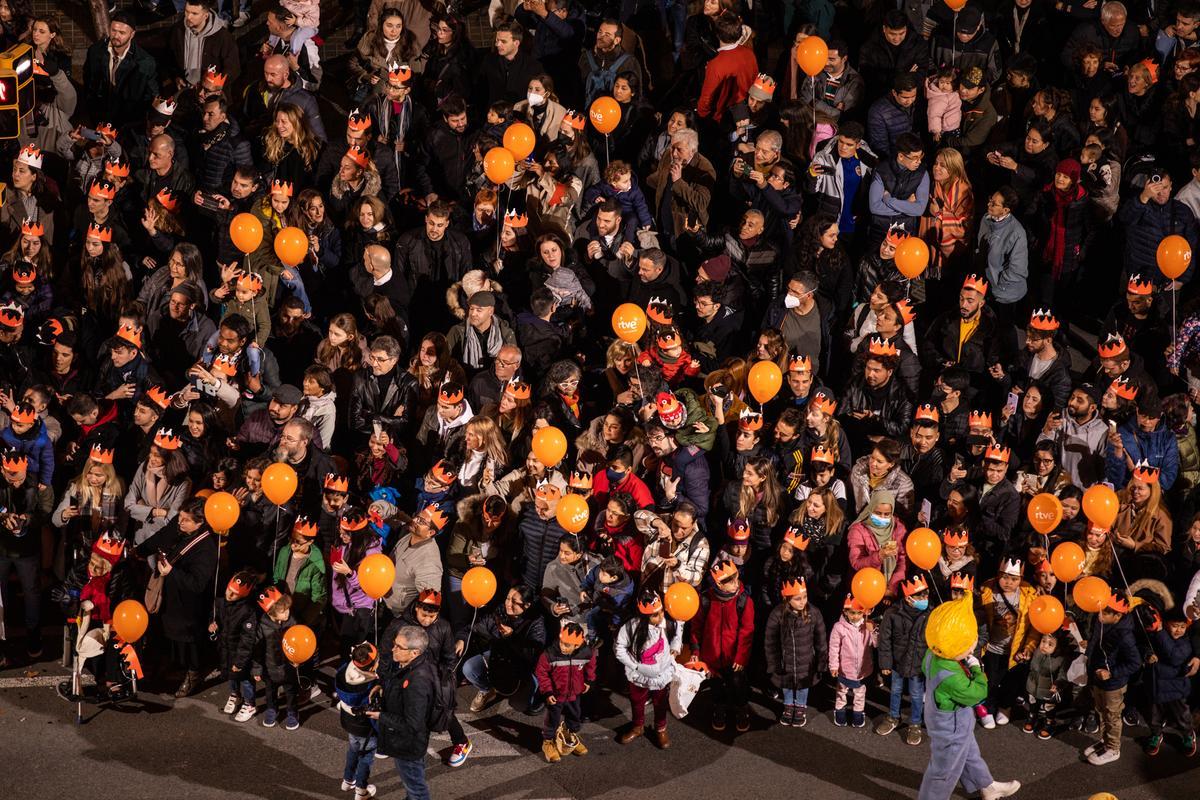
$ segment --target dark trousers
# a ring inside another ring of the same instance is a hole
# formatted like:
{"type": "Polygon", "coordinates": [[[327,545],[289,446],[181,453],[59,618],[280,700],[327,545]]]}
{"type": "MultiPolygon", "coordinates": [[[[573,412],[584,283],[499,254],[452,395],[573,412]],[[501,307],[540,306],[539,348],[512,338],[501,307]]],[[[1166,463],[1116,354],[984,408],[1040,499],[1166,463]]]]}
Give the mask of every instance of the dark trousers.
{"type": "Polygon", "coordinates": [[[447,731],[449,734],[453,745],[468,744],[468,739],[456,714],[452,714],[449,721],[447,731]]]}
{"type": "Polygon", "coordinates": [[[988,691],[987,706],[990,712],[994,714],[1001,708],[1010,709],[1016,697],[1013,687],[1018,676],[1014,670],[1010,674],[1008,653],[998,653],[985,652],[983,662],[984,670],[988,678],[988,691]]]}
{"type": "Polygon", "coordinates": [[[749,684],[746,670],[735,671],[730,667],[724,669],[719,673],[715,696],[716,702],[737,708],[746,706],[748,702],[749,684]]]}
{"type": "Polygon", "coordinates": [[[263,678],[265,689],[266,709],[277,709],[277,691],[279,687],[283,688],[286,712],[294,712],[297,707],[297,693],[298,687],[294,678],[288,676],[280,683],[274,682],[268,675],[264,674],[263,678]]]}
{"type": "Polygon", "coordinates": [[[1165,727],[1170,726],[1184,736],[1194,733],[1191,711],[1185,699],[1181,699],[1162,703],[1150,703],[1148,724],[1153,735],[1161,735],[1165,727]]]}
{"type": "Polygon", "coordinates": [[[647,702],[652,702],[654,713],[655,726],[657,730],[666,730],[668,717],[669,686],[653,690],[629,683],[629,691],[631,706],[631,716],[634,727],[645,727],[645,707],[647,702]]]}
{"type": "Polygon", "coordinates": [[[552,704],[547,702],[545,720],[543,725],[542,734],[544,740],[553,740],[559,725],[565,721],[566,726],[569,731],[576,733],[580,730],[582,721],[579,697],[568,701],[561,700],[552,704]]]}

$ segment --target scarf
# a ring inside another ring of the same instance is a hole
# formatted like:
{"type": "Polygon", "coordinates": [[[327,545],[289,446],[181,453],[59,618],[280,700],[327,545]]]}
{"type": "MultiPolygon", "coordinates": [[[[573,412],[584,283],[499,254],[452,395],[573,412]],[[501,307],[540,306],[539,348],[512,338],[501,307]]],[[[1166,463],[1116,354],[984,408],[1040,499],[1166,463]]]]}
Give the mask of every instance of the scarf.
{"type": "Polygon", "coordinates": [[[1071,157],[1060,161],[1056,167],[1055,173],[1065,175],[1071,178],[1071,184],[1066,191],[1060,190],[1052,183],[1047,188],[1051,193],[1054,203],[1049,234],[1043,253],[1043,258],[1052,265],[1053,278],[1057,281],[1061,274],[1066,254],[1066,214],[1070,204],[1081,198],[1085,193],[1080,184],[1081,164],[1071,157]]]}
{"type": "Polygon", "coordinates": [[[144,474],[145,489],[143,493],[146,504],[153,507],[157,507],[168,486],[166,479],[163,474],[162,468],[156,469],[151,469],[148,465],[144,474]]]}
{"type": "MultiPolygon", "coordinates": [[[[895,493],[891,490],[879,489],[872,492],[868,502],[855,522],[861,523],[872,536],[881,551],[886,542],[892,541],[896,523],[895,493]],[[877,527],[871,523],[870,518],[880,504],[891,504],[893,509],[893,513],[890,523],[883,527],[877,527]]],[[[896,568],[898,555],[884,557],[881,553],[881,569],[887,582],[889,581],[896,568]]]]}
{"type": "Polygon", "coordinates": [[[94,606],[90,618],[102,624],[107,624],[112,620],[110,598],[108,594],[108,586],[113,573],[110,571],[104,575],[91,577],[80,593],[80,602],[91,601],[94,606]]]}
{"type": "Polygon", "coordinates": [[[198,33],[194,32],[188,27],[184,25],[184,63],[185,77],[189,84],[195,85],[200,82],[204,66],[202,62],[204,41],[224,27],[225,22],[214,13],[210,13],[208,21],[203,29],[198,33]]]}
{"type": "Polygon", "coordinates": [[[570,395],[563,395],[560,391],[560,396],[571,413],[578,419],[580,416],[579,395],[578,390],[570,395]]]}
{"type": "MultiPolygon", "coordinates": [[[[478,336],[474,328],[468,323],[464,323],[465,327],[463,346],[463,363],[475,369],[481,368],[483,355],[478,336]]],[[[496,356],[503,343],[499,322],[493,318],[491,326],[485,334],[487,339],[486,344],[487,356],[491,358],[496,356]]]]}

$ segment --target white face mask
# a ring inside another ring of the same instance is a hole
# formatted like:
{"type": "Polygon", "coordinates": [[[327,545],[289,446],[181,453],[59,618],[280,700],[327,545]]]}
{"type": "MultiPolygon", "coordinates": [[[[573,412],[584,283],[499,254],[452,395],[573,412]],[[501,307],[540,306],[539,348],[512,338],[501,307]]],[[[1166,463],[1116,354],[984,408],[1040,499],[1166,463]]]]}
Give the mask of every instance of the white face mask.
{"type": "Polygon", "coordinates": [[[542,105],[545,101],[545,95],[534,92],[527,92],[527,100],[530,106],[536,107],[542,105]]]}
{"type": "Polygon", "coordinates": [[[860,618],[854,621],[850,621],[851,625],[856,628],[862,627],[864,622],[864,618],[860,618]]]}
{"type": "Polygon", "coordinates": [[[800,298],[790,294],[784,296],[784,306],[788,309],[794,309],[799,307],[801,303],[800,298]]]}

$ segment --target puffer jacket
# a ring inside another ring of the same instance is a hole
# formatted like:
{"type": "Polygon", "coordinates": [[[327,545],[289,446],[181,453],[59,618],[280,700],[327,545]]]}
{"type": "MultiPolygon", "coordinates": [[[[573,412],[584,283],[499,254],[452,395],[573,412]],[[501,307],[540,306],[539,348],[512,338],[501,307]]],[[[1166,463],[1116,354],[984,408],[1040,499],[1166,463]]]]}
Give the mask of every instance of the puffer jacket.
{"type": "MultiPolygon", "coordinates": [[[[848,528],[847,541],[850,567],[855,570],[870,567],[881,570],[882,564],[879,545],[874,535],[864,523],[856,522],[848,528]]],[[[897,544],[896,565],[888,584],[888,590],[894,595],[898,593],[900,584],[905,578],[907,567],[907,558],[904,543],[907,532],[905,526],[898,518],[894,518],[892,538],[897,544]]]]}
{"type": "Polygon", "coordinates": [[[548,699],[553,698],[559,702],[569,702],[577,699],[596,678],[596,653],[585,644],[569,655],[563,653],[557,640],[550,644],[539,657],[535,669],[539,694],[548,699]]]}
{"type": "MultiPolygon", "coordinates": [[[[332,583],[330,594],[332,607],[341,614],[351,614],[358,609],[369,609],[373,607],[375,601],[362,590],[358,579],[357,570],[353,570],[348,574],[342,574],[330,568],[329,571],[332,575],[332,583]]],[[[377,540],[365,551],[364,556],[382,552],[381,544],[377,540]]]]}
{"type": "Polygon", "coordinates": [[[250,656],[254,643],[258,622],[258,606],[252,597],[243,598],[230,603],[223,594],[217,599],[216,612],[216,619],[218,626],[219,662],[227,677],[232,677],[231,668],[237,666],[245,678],[249,678],[250,656]]]}
{"type": "Polygon", "coordinates": [[[866,122],[866,141],[874,152],[882,158],[892,154],[895,140],[899,135],[913,130],[913,117],[912,108],[903,108],[896,104],[893,98],[888,94],[874,102],[868,110],[866,122]]]}
{"type": "Polygon", "coordinates": [[[1029,673],[1026,680],[1026,692],[1031,696],[1038,699],[1044,699],[1051,695],[1051,686],[1055,686],[1061,691],[1066,688],[1066,674],[1069,663],[1066,655],[1060,651],[1049,655],[1039,649],[1033,655],[1029,664],[1029,673]]]}
{"type": "Polygon", "coordinates": [[[690,633],[692,649],[714,674],[736,665],[746,667],[749,663],[754,630],[755,606],[745,585],[740,585],[733,597],[721,599],[711,587],[702,595],[699,611],[693,620],[690,633]]]}
{"type": "Polygon", "coordinates": [[[1152,700],[1156,703],[1165,703],[1187,699],[1191,692],[1192,680],[1187,674],[1190,660],[1197,655],[1191,638],[1188,634],[1178,639],[1172,638],[1167,631],[1163,630],[1151,634],[1151,643],[1158,660],[1153,666],[1153,678],[1150,682],[1152,700]]]}
{"type": "MultiPolygon", "coordinates": [[[[306,560],[299,570],[292,593],[292,613],[298,622],[312,626],[319,620],[328,600],[329,584],[327,575],[328,570],[320,550],[314,546],[310,551],[306,560]]],[[[281,583],[285,580],[292,554],[290,548],[280,548],[274,567],[274,580],[281,583]]]]}
{"type": "Polygon", "coordinates": [[[28,455],[28,472],[40,485],[50,486],[53,480],[55,468],[54,448],[43,421],[36,420],[33,427],[24,434],[16,434],[11,427],[4,429],[0,434],[0,442],[7,454],[18,453],[28,455]]]}
{"type": "Polygon", "coordinates": [[[680,652],[682,646],[683,624],[674,623],[665,618],[662,625],[649,625],[645,646],[640,654],[632,651],[634,634],[641,620],[637,618],[630,619],[619,630],[614,651],[615,656],[625,669],[626,678],[631,684],[653,691],[670,686],[675,670],[675,653],[680,652]],[[674,626],[674,635],[669,635],[668,626],[674,626]]]}
{"type": "Polygon", "coordinates": [[[865,622],[859,627],[852,626],[843,615],[838,618],[831,631],[828,650],[829,670],[838,670],[838,677],[860,682],[874,671],[874,657],[873,652],[878,640],[878,632],[865,622]]]}
{"type": "MultiPolygon", "coordinates": [[[[1117,219],[1125,231],[1124,269],[1128,275],[1139,274],[1154,281],[1160,288],[1166,284],[1167,280],[1157,267],[1157,247],[1164,237],[1174,234],[1183,235],[1195,251],[1198,241],[1197,222],[1192,212],[1185,204],[1173,199],[1162,205],[1156,202],[1142,203],[1140,196],[1135,195],[1128,198],[1117,212],[1117,219]]],[[[1190,280],[1194,268],[1190,267],[1179,279],[1185,283],[1190,280]]]]}
{"type": "Polygon", "coordinates": [[[1097,620],[1086,651],[1089,679],[1093,685],[1105,691],[1113,691],[1125,687],[1141,666],[1142,658],[1136,643],[1131,614],[1125,614],[1116,624],[1104,625],[1097,620]],[[1111,674],[1108,679],[1102,680],[1095,675],[1096,670],[1106,669],[1111,674]]]}
{"type": "MultiPolygon", "coordinates": [[[[261,666],[263,675],[277,685],[286,682],[294,673],[289,669],[290,664],[283,654],[282,647],[283,637],[287,629],[298,623],[291,616],[283,622],[277,622],[271,618],[269,614],[264,613],[259,616],[252,645],[255,665],[261,666]]],[[[238,652],[238,663],[245,663],[249,655],[243,651],[238,652]]]]}
{"type": "Polygon", "coordinates": [[[430,739],[429,719],[438,683],[434,668],[427,653],[421,653],[406,667],[399,669],[395,675],[384,681],[383,710],[378,720],[379,738],[378,750],[381,754],[410,761],[424,758],[430,739]]]}
{"type": "Polygon", "coordinates": [[[817,674],[827,669],[827,636],[825,624],[821,615],[816,609],[809,607],[807,621],[786,602],[776,606],[768,616],[765,633],[765,649],[768,674],[776,687],[788,689],[800,689],[810,687],[816,682],[817,674]]]}
{"type": "Polygon", "coordinates": [[[197,151],[195,155],[196,168],[195,173],[197,189],[204,192],[226,194],[236,168],[253,164],[253,157],[250,144],[240,133],[240,128],[235,120],[230,119],[211,131],[199,133],[196,141],[197,151]]]}
{"type": "Polygon", "coordinates": [[[535,505],[529,504],[522,510],[518,523],[518,531],[523,543],[523,564],[521,573],[524,584],[540,591],[547,566],[557,557],[560,541],[566,532],[555,518],[543,519],[538,515],[535,505]]]}
{"type": "Polygon", "coordinates": [[[894,603],[884,614],[879,629],[878,664],[881,669],[890,670],[906,678],[911,678],[920,673],[926,650],[925,627],[928,620],[928,610],[920,611],[905,601],[894,603]]]}
{"type": "MultiPolygon", "coordinates": [[[[1029,619],[1029,609],[1038,594],[1035,588],[1029,584],[1022,581],[1019,590],[1019,597],[1015,623],[1011,632],[1008,659],[1010,669],[1017,665],[1016,656],[1021,653],[1031,657],[1042,637],[1032,626],[1029,619]]],[[[996,613],[995,599],[999,590],[997,580],[993,578],[985,582],[980,591],[978,608],[982,608],[981,629],[983,633],[980,638],[979,645],[980,653],[986,648],[987,640],[986,632],[994,626],[996,613]]]]}
{"type": "Polygon", "coordinates": [[[1117,487],[1125,486],[1130,474],[1128,459],[1136,463],[1142,460],[1161,470],[1158,482],[1164,491],[1169,491],[1177,480],[1179,469],[1179,453],[1178,444],[1173,433],[1161,423],[1154,431],[1148,433],[1141,430],[1133,416],[1118,429],[1125,453],[1121,458],[1116,456],[1112,445],[1108,444],[1105,471],[1107,480],[1117,487]]]}

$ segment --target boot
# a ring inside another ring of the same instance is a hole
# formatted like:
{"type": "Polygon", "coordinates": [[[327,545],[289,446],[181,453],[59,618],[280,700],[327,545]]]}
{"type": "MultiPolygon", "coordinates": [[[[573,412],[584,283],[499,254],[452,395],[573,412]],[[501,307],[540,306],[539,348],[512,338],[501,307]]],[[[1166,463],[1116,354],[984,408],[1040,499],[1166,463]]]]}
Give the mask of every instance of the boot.
{"type": "Polygon", "coordinates": [[[588,750],[577,733],[570,733],[569,738],[565,741],[564,745],[567,749],[563,751],[563,755],[572,754],[578,756],[582,756],[587,755],[588,750]]]}
{"type": "Polygon", "coordinates": [[[670,748],[670,739],[666,728],[662,728],[655,731],[655,741],[658,747],[663,750],[670,748]]]}
{"type": "Polygon", "coordinates": [[[618,742],[623,745],[629,744],[635,741],[644,734],[644,726],[630,726],[627,730],[618,737],[618,742]]]}
{"type": "Polygon", "coordinates": [[[543,740],[542,752],[545,758],[548,763],[555,763],[559,762],[561,757],[557,748],[553,740],[543,740]]]}
{"type": "Polygon", "coordinates": [[[188,670],[184,680],[176,691],[174,695],[177,699],[183,698],[188,696],[195,692],[199,687],[201,676],[199,672],[188,670]]]}

